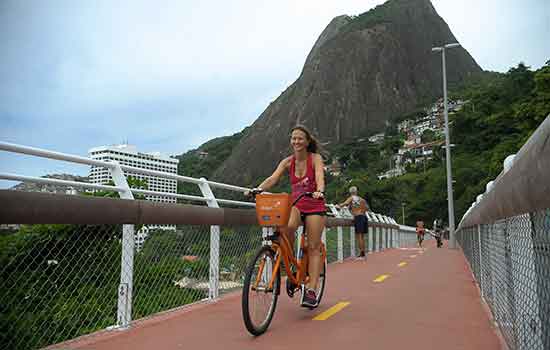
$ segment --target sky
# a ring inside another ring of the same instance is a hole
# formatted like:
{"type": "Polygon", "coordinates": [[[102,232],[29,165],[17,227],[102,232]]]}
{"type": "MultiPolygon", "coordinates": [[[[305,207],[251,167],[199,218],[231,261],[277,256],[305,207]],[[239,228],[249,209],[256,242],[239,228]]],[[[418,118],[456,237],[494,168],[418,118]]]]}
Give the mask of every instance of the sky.
{"type": "MultiPolygon", "coordinates": [[[[136,146],[140,152],[160,152],[170,155],[181,154],[215,137],[233,134],[250,125],[281,92],[296,80],[315,41],[331,19],[339,15],[358,15],[385,1],[371,0],[268,0],[202,1],[178,0],[153,1],[53,0],[47,1],[1,0],[0,5],[0,141],[82,156],[92,147],[127,142],[136,146]]],[[[550,58],[550,0],[432,0],[435,9],[448,24],[456,37],[483,69],[504,72],[521,61],[537,70],[550,58]]],[[[34,176],[56,173],[87,175],[88,167],[0,151],[0,172],[34,176]]],[[[12,187],[16,182],[0,180],[0,188],[12,187]]]]}

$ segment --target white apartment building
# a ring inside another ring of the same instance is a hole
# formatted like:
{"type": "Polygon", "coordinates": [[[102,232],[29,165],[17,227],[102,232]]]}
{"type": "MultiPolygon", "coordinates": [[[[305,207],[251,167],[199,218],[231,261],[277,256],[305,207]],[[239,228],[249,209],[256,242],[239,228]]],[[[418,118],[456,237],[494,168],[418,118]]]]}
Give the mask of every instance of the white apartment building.
{"type": "MultiPolygon", "coordinates": [[[[120,145],[102,146],[91,148],[88,153],[92,159],[107,161],[116,161],[120,164],[139,168],[176,174],[179,160],[161,154],[157,152],[151,153],[144,153],[138,152],[136,146],[125,144],[120,145]]],[[[159,192],[172,193],[177,193],[177,181],[172,179],[168,179],[136,173],[129,172],[124,175],[147,181],[148,186],[148,190],[159,192]]],[[[109,170],[105,168],[96,166],[91,166],[89,177],[89,182],[97,184],[105,184],[112,180],[112,178],[109,170]]],[[[156,229],[175,230],[175,225],[150,225],[141,229],[136,236],[136,248],[140,250],[150,230],[156,229]]],[[[147,200],[159,202],[176,203],[176,199],[164,196],[146,196],[147,200]]]]}

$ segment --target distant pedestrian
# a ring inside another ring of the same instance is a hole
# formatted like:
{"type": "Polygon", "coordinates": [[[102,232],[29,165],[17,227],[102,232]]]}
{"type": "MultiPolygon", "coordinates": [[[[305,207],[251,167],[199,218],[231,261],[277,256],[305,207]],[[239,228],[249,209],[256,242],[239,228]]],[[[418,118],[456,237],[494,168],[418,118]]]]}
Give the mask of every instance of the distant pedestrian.
{"type": "Polygon", "coordinates": [[[338,206],[348,206],[350,209],[354,217],[354,223],[356,239],[358,242],[360,252],[359,256],[360,260],[365,258],[365,243],[364,234],[368,232],[368,222],[366,212],[368,209],[368,205],[365,199],[361,198],[357,193],[358,193],[357,187],[353,186],[349,188],[350,196],[342,203],[338,206]]]}
{"type": "Polygon", "coordinates": [[[424,223],[422,220],[423,219],[418,219],[416,223],[416,227],[417,239],[419,247],[422,247],[422,243],[424,239],[425,232],[424,223]]]}
{"type": "Polygon", "coordinates": [[[441,226],[441,220],[435,219],[433,223],[433,229],[435,240],[436,238],[437,246],[438,248],[442,247],[442,234],[443,234],[441,226]]]}

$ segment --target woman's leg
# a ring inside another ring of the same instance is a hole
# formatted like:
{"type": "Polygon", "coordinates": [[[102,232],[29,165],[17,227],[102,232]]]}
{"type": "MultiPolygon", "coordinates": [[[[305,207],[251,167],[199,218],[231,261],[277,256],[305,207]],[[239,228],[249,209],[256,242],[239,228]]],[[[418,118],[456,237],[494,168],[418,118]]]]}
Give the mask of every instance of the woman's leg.
{"type": "Polygon", "coordinates": [[[291,210],[288,226],[280,228],[281,234],[285,235],[289,242],[291,247],[294,252],[296,248],[295,245],[295,232],[298,226],[302,225],[302,223],[299,210],[297,208],[293,207],[291,210]]]}
{"type": "Polygon", "coordinates": [[[325,222],[326,218],[324,216],[316,215],[310,215],[306,217],[308,245],[308,255],[309,263],[308,270],[310,279],[307,286],[308,288],[317,289],[321,265],[321,253],[320,255],[321,238],[322,232],[325,227],[325,222]]]}

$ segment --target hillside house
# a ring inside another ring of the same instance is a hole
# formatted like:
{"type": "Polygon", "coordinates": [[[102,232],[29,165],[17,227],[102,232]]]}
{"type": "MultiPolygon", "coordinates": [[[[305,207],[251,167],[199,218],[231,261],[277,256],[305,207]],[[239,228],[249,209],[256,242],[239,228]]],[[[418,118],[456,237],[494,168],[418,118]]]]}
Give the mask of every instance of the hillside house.
{"type": "Polygon", "coordinates": [[[338,176],[341,174],[342,168],[341,164],[338,159],[334,158],[333,158],[331,163],[327,165],[326,164],[324,168],[325,172],[326,172],[333,176],[338,176]]]}
{"type": "Polygon", "coordinates": [[[385,134],[383,133],[380,133],[370,136],[368,140],[373,143],[379,143],[383,141],[384,139],[385,134]]]}

